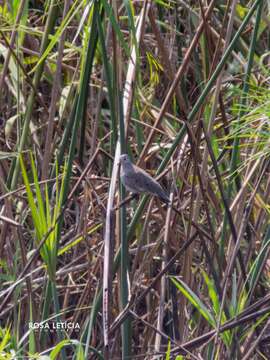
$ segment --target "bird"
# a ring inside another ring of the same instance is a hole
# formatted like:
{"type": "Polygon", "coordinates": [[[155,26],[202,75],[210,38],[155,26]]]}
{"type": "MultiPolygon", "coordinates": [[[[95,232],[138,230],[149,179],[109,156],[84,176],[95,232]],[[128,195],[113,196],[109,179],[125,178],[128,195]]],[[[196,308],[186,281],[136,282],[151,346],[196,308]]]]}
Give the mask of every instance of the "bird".
{"type": "Polygon", "coordinates": [[[158,182],[145,171],[131,162],[129,156],[126,154],[122,154],[120,157],[120,162],[121,166],[120,175],[121,181],[127,190],[131,192],[136,194],[141,193],[146,193],[151,194],[157,197],[161,200],[168,205],[170,204],[170,200],[168,195],[158,182]]]}

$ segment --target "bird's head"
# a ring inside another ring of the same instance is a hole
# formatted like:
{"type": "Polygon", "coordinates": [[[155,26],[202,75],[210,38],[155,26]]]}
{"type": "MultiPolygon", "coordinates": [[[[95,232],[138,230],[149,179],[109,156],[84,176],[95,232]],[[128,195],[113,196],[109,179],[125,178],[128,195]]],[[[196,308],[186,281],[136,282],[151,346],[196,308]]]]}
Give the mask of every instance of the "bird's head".
{"type": "Polygon", "coordinates": [[[122,167],[123,168],[127,168],[132,167],[132,164],[130,160],[128,155],[126,154],[122,154],[119,159],[120,163],[122,167]]]}
{"type": "Polygon", "coordinates": [[[121,156],[120,154],[120,163],[123,164],[130,161],[129,158],[130,157],[126,154],[122,154],[121,156]]]}

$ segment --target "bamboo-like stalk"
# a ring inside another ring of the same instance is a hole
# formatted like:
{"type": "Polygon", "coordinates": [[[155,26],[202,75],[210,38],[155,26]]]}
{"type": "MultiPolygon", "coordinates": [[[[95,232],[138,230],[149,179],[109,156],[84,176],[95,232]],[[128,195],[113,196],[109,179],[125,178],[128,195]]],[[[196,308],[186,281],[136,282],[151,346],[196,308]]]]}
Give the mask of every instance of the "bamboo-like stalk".
{"type": "MultiPolygon", "coordinates": [[[[105,258],[103,276],[103,321],[104,343],[106,353],[107,353],[109,344],[109,334],[110,322],[109,318],[110,310],[110,305],[109,290],[111,286],[111,278],[112,270],[110,265],[111,251],[112,251],[111,246],[112,238],[114,238],[113,231],[113,221],[114,217],[113,202],[116,189],[117,176],[119,168],[120,144],[120,139],[118,139],[116,146],[113,169],[112,171],[111,180],[107,205],[106,223],[104,241],[104,260],[105,258]]],[[[136,51],[133,47],[131,54],[131,60],[128,69],[123,94],[123,113],[125,132],[127,131],[128,122],[130,117],[133,95],[133,85],[136,69],[136,51]]],[[[139,44],[142,34],[147,7],[147,2],[138,18],[137,33],[137,41],[139,44]]]]}
{"type": "MultiPolygon", "coordinates": [[[[159,331],[156,335],[155,340],[155,350],[156,352],[160,352],[161,348],[161,334],[159,333],[163,332],[164,311],[165,309],[166,294],[168,286],[165,276],[161,280],[161,284],[159,304],[158,308],[157,329],[159,331]]],[[[162,254],[163,259],[161,267],[162,271],[163,270],[168,260],[169,241],[170,233],[170,225],[172,213],[172,207],[170,207],[167,213],[165,227],[165,231],[163,247],[162,254]]],[[[171,202],[173,198],[173,193],[171,193],[170,198],[171,202]]]]}
{"type": "MultiPolygon", "coordinates": [[[[129,260],[129,247],[127,235],[127,215],[126,206],[124,203],[120,210],[120,220],[121,242],[121,287],[120,285],[121,293],[121,306],[123,310],[128,303],[130,290],[129,287],[129,273],[130,269],[129,260]]],[[[125,359],[131,357],[131,342],[132,338],[131,331],[131,321],[128,317],[122,325],[122,358],[125,359]]],[[[119,120],[120,136],[120,140],[121,154],[126,153],[126,145],[125,130],[123,113],[122,100],[122,94],[123,93],[119,92],[119,120]]],[[[120,184],[120,200],[123,201],[126,196],[126,192],[123,184],[120,184]]]]}
{"type": "Polygon", "coordinates": [[[63,203],[65,203],[67,197],[69,184],[71,175],[72,165],[74,157],[78,131],[80,122],[81,122],[85,115],[89,85],[88,83],[92,68],[97,44],[98,35],[96,25],[96,20],[97,14],[99,10],[99,1],[94,3],[92,25],[90,35],[88,41],[86,55],[81,76],[81,80],[79,86],[79,91],[78,100],[76,106],[75,114],[73,123],[72,134],[67,163],[67,171],[65,180],[64,184],[64,188],[63,203]]]}

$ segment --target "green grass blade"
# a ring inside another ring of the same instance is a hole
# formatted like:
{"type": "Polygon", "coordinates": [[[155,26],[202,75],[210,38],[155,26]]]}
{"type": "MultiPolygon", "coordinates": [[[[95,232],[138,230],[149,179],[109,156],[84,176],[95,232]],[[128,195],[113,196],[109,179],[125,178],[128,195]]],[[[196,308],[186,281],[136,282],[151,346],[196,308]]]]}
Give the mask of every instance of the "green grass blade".
{"type": "Polygon", "coordinates": [[[215,327],[216,323],[214,318],[213,316],[208,309],[199,298],[182,280],[174,278],[175,277],[170,277],[172,281],[177,288],[189,301],[198,311],[212,327],[215,327]]]}

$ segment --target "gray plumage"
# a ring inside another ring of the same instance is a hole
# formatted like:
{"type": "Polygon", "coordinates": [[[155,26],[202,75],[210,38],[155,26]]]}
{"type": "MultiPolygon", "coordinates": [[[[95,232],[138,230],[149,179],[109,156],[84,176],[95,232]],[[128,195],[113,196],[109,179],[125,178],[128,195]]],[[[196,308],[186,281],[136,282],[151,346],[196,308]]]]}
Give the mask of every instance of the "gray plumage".
{"type": "Polygon", "coordinates": [[[129,158],[127,154],[120,155],[121,171],[120,173],[121,181],[126,188],[133,193],[149,193],[153,195],[158,197],[167,204],[169,204],[170,200],[168,196],[164,190],[159,183],[146,172],[142,169],[132,163],[129,158]]]}

